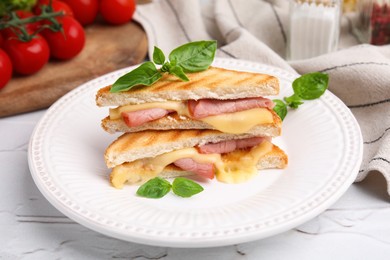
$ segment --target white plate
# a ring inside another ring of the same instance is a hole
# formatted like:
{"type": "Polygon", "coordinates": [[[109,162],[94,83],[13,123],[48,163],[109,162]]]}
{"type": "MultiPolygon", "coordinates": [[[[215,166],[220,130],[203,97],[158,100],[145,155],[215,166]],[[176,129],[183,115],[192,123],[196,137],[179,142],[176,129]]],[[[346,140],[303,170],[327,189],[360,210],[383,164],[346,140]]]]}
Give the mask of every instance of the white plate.
{"type": "MultiPolygon", "coordinates": [[[[74,220],[98,232],[124,240],[152,245],[175,247],[209,247],[236,244],[266,237],[288,230],[316,216],[337,200],[355,179],[362,157],[362,139],[358,124],[346,106],[336,97],[328,91],[318,100],[307,102],[296,111],[290,111],[283,124],[283,135],[275,139],[275,143],[281,146],[289,156],[289,166],[283,170],[264,170],[247,183],[233,185],[219,183],[215,180],[202,183],[205,190],[196,196],[186,199],[178,197],[171,193],[161,199],[146,199],[135,196],[136,186],[127,186],[119,191],[109,185],[108,177],[109,171],[105,166],[103,158],[104,150],[116,137],[103,131],[100,126],[100,120],[108,114],[108,108],[98,108],[95,104],[95,94],[98,89],[115,81],[120,76],[133,68],[128,68],[102,76],[75,89],[56,102],[46,113],[36,127],[30,141],[29,152],[29,166],[35,183],[46,198],[60,211],[74,220]]],[[[216,59],[213,66],[266,73],[277,76],[281,82],[281,97],[292,94],[291,82],[297,75],[261,64],[245,61],[225,59],[216,59]]]]}

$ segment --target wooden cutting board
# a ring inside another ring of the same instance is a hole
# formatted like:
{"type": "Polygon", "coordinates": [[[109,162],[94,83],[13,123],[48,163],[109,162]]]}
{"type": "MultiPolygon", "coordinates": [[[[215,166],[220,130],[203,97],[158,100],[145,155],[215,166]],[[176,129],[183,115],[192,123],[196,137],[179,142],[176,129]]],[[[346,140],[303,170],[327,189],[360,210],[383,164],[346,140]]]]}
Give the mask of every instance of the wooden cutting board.
{"type": "Polygon", "coordinates": [[[86,44],[82,52],[72,60],[66,61],[50,61],[44,68],[34,75],[14,77],[0,92],[0,117],[8,116],[49,107],[53,103],[66,93],[87,81],[109,72],[142,62],[145,58],[147,53],[147,39],[145,33],[139,25],[133,22],[120,26],[112,26],[101,24],[94,24],[85,28],[86,32],[86,44]]]}

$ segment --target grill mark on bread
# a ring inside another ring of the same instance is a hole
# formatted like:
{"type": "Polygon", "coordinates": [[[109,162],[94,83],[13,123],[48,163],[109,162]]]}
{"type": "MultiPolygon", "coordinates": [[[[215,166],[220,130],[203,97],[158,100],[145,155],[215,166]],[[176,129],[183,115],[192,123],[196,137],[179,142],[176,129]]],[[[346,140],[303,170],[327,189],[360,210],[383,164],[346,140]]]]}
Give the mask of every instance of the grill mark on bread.
{"type": "Polygon", "coordinates": [[[242,84],[246,82],[255,82],[256,84],[260,84],[266,82],[270,82],[268,81],[272,80],[273,76],[268,75],[264,75],[264,77],[260,80],[253,79],[253,76],[251,75],[247,75],[247,77],[242,79],[242,80],[235,81],[234,84],[242,84]]]}
{"type": "Polygon", "coordinates": [[[180,82],[182,81],[176,80],[168,80],[167,78],[167,80],[156,83],[156,85],[152,90],[153,92],[156,91],[163,89],[168,85],[173,84],[180,82]]]}
{"type": "Polygon", "coordinates": [[[222,82],[224,76],[225,79],[226,75],[222,75],[218,74],[218,71],[212,71],[208,73],[203,77],[199,76],[199,73],[188,74],[190,81],[186,82],[177,80],[173,81],[167,80],[165,82],[161,83],[157,83],[151,90],[151,92],[155,92],[167,90],[165,89],[168,88],[168,90],[173,88],[177,90],[188,90],[192,88],[200,82],[203,82],[203,85],[207,88],[215,88],[215,83],[222,82]],[[206,77],[209,80],[205,80],[206,77]]]}
{"type": "Polygon", "coordinates": [[[96,102],[98,106],[113,106],[144,103],[151,99],[160,101],[171,100],[174,94],[174,100],[182,100],[208,98],[234,99],[237,95],[241,97],[258,96],[258,93],[262,93],[263,96],[270,95],[276,95],[279,91],[279,84],[277,79],[272,76],[258,73],[235,71],[219,68],[211,67],[208,70],[194,73],[188,73],[190,82],[182,82],[173,75],[165,74],[162,79],[151,86],[133,89],[129,91],[114,93],[109,92],[111,86],[107,86],[98,91],[96,98],[96,102]],[[244,82],[236,84],[233,82],[244,82]],[[245,92],[247,94],[240,94],[245,92]]]}
{"type": "Polygon", "coordinates": [[[201,78],[197,78],[195,79],[190,79],[190,81],[186,82],[183,84],[179,85],[177,89],[186,90],[190,89],[192,85],[193,85],[200,82],[201,81],[203,80],[201,78]]]}
{"type": "MultiPolygon", "coordinates": [[[[188,83],[180,80],[181,79],[175,78],[171,75],[168,75],[164,77],[159,81],[153,85],[152,84],[151,91],[152,92],[157,92],[165,89],[166,87],[171,88],[173,87],[178,89],[182,86],[187,84],[188,83]]],[[[191,79],[190,75],[186,75],[190,77],[190,82],[194,81],[191,79]]]]}
{"type": "MultiPolygon", "coordinates": [[[[159,139],[159,135],[154,131],[152,131],[150,135],[149,134],[148,139],[146,145],[149,145],[155,142],[155,140],[158,140],[159,139]]],[[[138,132],[142,134],[140,136],[142,139],[142,136],[145,136],[141,133],[143,132],[138,132]]]]}
{"type": "MultiPolygon", "coordinates": [[[[220,82],[222,81],[220,76],[219,75],[214,73],[213,75],[209,75],[208,78],[208,79],[204,84],[205,86],[203,87],[208,88],[213,88],[215,87],[215,83],[220,82]]],[[[200,81],[204,81],[204,79],[200,78],[195,79],[197,80],[192,80],[187,83],[187,84],[181,89],[186,90],[190,89],[200,81]]]]}
{"type": "Polygon", "coordinates": [[[218,88],[218,85],[222,85],[218,83],[223,82],[223,84],[222,88],[229,85],[229,83],[232,78],[233,75],[235,74],[229,73],[223,75],[218,73],[214,73],[210,78],[211,80],[207,82],[208,86],[209,89],[213,89],[218,88]]]}
{"type": "MultiPolygon", "coordinates": [[[[187,90],[191,88],[194,85],[202,81],[205,81],[205,78],[209,78],[216,74],[216,71],[212,70],[214,71],[208,71],[204,72],[203,77],[198,74],[200,73],[189,73],[187,76],[189,77],[190,81],[186,82],[182,81],[175,82],[173,88],[183,90],[187,90]]],[[[156,86],[158,87],[156,89],[160,90],[164,90],[164,88],[168,84],[164,84],[164,87],[156,86]]],[[[210,85],[210,83],[208,82],[203,83],[206,85],[210,85]]],[[[172,86],[167,86],[170,88],[172,88],[172,86]]]]}
{"type": "MultiPolygon", "coordinates": [[[[133,135],[132,138],[125,138],[125,142],[126,141],[124,145],[126,146],[124,147],[128,147],[135,144],[140,143],[141,136],[138,133],[137,135],[133,135]]],[[[125,137],[127,136],[122,136],[125,137]]]]}
{"type": "MultiPolygon", "coordinates": [[[[264,79],[261,81],[265,82],[269,83],[267,82],[273,82],[271,81],[275,78],[273,76],[269,75],[264,75],[264,79]]],[[[259,83],[261,83],[260,81],[259,83]]]]}
{"type": "Polygon", "coordinates": [[[243,75],[240,77],[229,78],[232,80],[230,81],[232,85],[241,84],[242,84],[251,80],[251,77],[248,75],[243,75]]]}
{"type": "Polygon", "coordinates": [[[240,75],[234,76],[236,75],[232,75],[226,76],[228,75],[223,75],[223,79],[221,75],[217,75],[210,83],[211,88],[215,88],[219,87],[217,85],[218,83],[223,81],[223,84],[226,86],[233,86],[234,82],[236,82],[238,77],[240,79],[245,77],[246,78],[248,76],[244,75],[240,75]]]}
{"type": "Polygon", "coordinates": [[[153,142],[155,138],[154,139],[152,135],[143,135],[142,132],[136,132],[138,133],[128,134],[123,135],[119,138],[123,138],[125,147],[127,147],[136,146],[134,147],[140,146],[147,145],[153,142]]]}

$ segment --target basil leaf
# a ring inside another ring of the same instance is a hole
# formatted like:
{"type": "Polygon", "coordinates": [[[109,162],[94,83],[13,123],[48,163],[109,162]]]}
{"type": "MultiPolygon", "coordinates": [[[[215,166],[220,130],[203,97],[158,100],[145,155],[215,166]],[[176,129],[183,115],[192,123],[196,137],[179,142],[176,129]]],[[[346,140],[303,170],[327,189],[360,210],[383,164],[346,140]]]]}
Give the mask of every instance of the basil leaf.
{"type": "Polygon", "coordinates": [[[282,122],[287,114],[287,107],[285,103],[281,100],[279,99],[275,99],[272,101],[276,104],[275,105],[273,109],[278,115],[281,118],[282,122]]]}
{"type": "Polygon", "coordinates": [[[171,185],[168,181],[163,179],[159,177],[156,177],[143,184],[143,185],[139,187],[136,193],[139,196],[149,198],[161,198],[165,196],[170,190],[171,189],[171,185]]]}
{"type": "Polygon", "coordinates": [[[293,95],[289,97],[285,97],[284,100],[288,106],[292,108],[297,109],[299,106],[300,105],[304,103],[300,97],[295,94],[293,94],[293,95]]]}
{"type": "Polygon", "coordinates": [[[198,41],[196,42],[191,42],[178,47],[172,51],[169,55],[169,60],[173,66],[180,66],[184,72],[196,72],[206,70],[211,64],[214,58],[217,47],[216,41],[198,41]]]}
{"type": "Polygon", "coordinates": [[[181,67],[177,66],[173,66],[175,67],[171,67],[169,70],[170,73],[178,77],[183,81],[184,81],[188,82],[189,80],[188,78],[181,67]]]}
{"type": "Polygon", "coordinates": [[[159,65],[163,65],[165,61],[165,56],[161,49],[155,46],[154,45],[153,59],[154,63],[155,63],[159,65]]]}
{"type": "Polygon", "coordinates": [[[172,189],[175,194],[181,197],[190,197],[203,191],[204,190],[202,186],[195,182],[191,180],[182,177],[178,177],[173,181],[172,185],[172,189]]]}
{"type": "Polygon", "coordinates": [[[162,77],[162,73],[157,70],[156,66],[151,62],[149,61],[144,63],[135,69],[119,78],[112,86],[110,90],[113,93],[122,91],[126,91],[138,85],[144,85],[149,86],[151,85],[162,77]]]}
{"type": "Polygon", "coordinates": [[[305,100],[312,100],[320,97],[326,90],[328,86],[329,75],[319,72],[315,72],[313,73],[306,74],[294,80],[293,85],[293,89],[295,94],[301,98],[305,100]]]}

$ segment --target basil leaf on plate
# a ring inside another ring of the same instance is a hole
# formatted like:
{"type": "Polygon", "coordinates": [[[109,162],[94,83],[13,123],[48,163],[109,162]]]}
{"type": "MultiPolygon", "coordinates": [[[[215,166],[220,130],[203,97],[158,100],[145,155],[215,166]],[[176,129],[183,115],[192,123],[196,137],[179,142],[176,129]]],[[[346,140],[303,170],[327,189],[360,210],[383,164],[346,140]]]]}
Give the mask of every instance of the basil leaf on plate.
{"type": "Polygon", "coordinates": [[[278,115],[281,119],[281,120],[285,120],[284,119],[287,114],[287,107],[285,103],[282,100],[278,99],[274,99],[273,101],[275,105],[273,109],[278,115]]]}
{"type": "Polygon", "coordinates": [[[148,181],[139,187],[136,193],[139,196],[149,198],[161,198],[165,196],[170,190],[171,189],[171,185],[168,181],[163,179],[159,177],[156,177],[148,181]]]}
{"type": "Polygon", "coordinates": [[[318,72],[313,72],[315,73],[310,73],[303,75],[295,80],[294,81],[292,85],[293,85],[294,94],[305,100],[311,100],[319,98],[326,90],[328,86],[328,84],[329,76],[326,74],[318,72]]]}
{"type": "Polygon", "coordinates": [[[172,51],[169,55],[169,60],[173,66],[180,66],[184,72],[196,72],[206,70],[211,64],[214,58],[217,47],[217,41],[198,41],[196,42],[191,42],[178,47],[172,51]]]}
{"type": "Polygon", "coordinates": [[[116,93],[114,92],[126,91],[138,85],[144,85],[149,86],[160,79],[162,77],[162,73],[157,69],[153,62],[148,61],[144,63],[135,69],[124,75],[117,80],[111,87],[110,92],[116,93]]]}
{"type": "Polygon", "coordinates": [[[154,63],[159,65],[163,65],[165,61],[165,56],[162,50],[159,48],[155,46],[154,45],[153,59],[154,63]]]}
{"type": "Polygon", "coordinates": [[[292,108],[297,109],[299,106],[300,105],[304,103],[300,97],[295,94],[293,94],[293,95],[289,97],[285,97],[284,100],[288,106],[292,108]]]}
{"type": "Polygon", "coordinates": [[[172,189],[175,194],[181,197],[190,197],[203,191],[204,190],[202,186],[195,182],[191,180],[182,177],[178,177],[173,181],[172,185],[172,189]]]}

